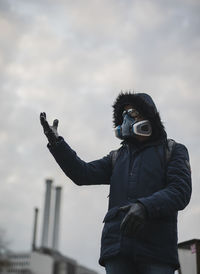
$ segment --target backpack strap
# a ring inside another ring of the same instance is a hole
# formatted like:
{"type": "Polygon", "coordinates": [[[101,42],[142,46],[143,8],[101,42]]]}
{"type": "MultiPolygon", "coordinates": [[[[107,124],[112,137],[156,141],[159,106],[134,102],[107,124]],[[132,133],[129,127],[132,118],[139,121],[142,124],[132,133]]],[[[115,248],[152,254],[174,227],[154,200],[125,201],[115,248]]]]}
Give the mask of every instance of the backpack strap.
{"type": "Polygon", "coordinates": [[[167,166],[171,158],[173,151],[175,147],[176,142],[172,139],[167,139],[167,147],[165,149],[165,154],[166,160],[165,158],[166,163],[166,167],[167,166]]]}
{"type": "Polygon", "coordinates": [[[119,149],[111,151],[112,165],[112,170],[114,167],[119,154],[119,149]]]}

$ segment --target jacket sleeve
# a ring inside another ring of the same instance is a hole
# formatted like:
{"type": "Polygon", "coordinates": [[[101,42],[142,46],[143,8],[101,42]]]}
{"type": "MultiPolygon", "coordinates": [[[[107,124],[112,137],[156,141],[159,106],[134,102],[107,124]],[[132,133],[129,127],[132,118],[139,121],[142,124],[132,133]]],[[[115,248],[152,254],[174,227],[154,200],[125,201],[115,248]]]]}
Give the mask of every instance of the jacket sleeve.
{"type": "Polygon", "coordinates": [[[172,216],[177,213],[178,210],[182,210],[186,207],[190,200],[192,188],[191,183],[191,171],[189,161],[189,157],[187,149],[184,145],[176,143],[176,145],[174,149],[170,160],[167,167],[166,174],[166,187],[160,191],[156,192],[151,196],[138,199],[138,201],[142,203],[145,207],[148,213],[149,218],[156,218],[168,216],[172,216]]]}
{"type": "Polygon", "coordinates": [[[106,156],[101,159],[87,163],[79,158],[74,150],[72,150],[70,146],[66,143],[62,137],[59,137],[59,140],[56,145],[52,146],[49,143],[47,146],[51,153],[54,157],[56,161],[63,171],[75,184],[80,185],[88,185],[109,184],[110,182],[110,178],[112,171],[112,162],[110,154],[106,156]]]}

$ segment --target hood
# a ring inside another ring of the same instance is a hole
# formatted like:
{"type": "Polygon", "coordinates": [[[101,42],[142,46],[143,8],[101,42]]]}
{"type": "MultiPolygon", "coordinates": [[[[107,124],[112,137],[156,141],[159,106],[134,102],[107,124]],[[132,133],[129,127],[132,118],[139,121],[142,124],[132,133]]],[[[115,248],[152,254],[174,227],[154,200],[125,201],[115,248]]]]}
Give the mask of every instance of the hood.
{"type": "Polygon", "coordinates": [[[152,128],[152,134],[149,139],[149,140],[154,141],[162,139],[167,139],[167,135],[163,124],[160,117],[159,113],[153,100],[148,94],[144,93],[138,93],[124,92],[126,93],[121,92],[116,99],[113,105],[113,121],[114,127],[115,127],[122,124],[123,120],[122,115],[123,110],[126,105],[130,105],[134,107],[143,117],[151,122],[152,128]]]}

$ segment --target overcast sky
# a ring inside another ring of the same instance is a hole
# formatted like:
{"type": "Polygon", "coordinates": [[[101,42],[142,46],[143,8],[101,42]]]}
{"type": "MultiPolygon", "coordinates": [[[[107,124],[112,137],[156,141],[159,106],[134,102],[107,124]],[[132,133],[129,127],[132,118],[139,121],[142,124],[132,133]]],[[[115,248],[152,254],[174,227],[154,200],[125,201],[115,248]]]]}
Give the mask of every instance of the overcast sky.
{"type": "Polygon", "coordinates": [[[112,104],[120,90],[132,90],[149,93],[153,98],[159,110],[169,137],[186,145],[190,154],[193,183],[193,194],[190,205],[179,216],[179,242],[200,237],[200,209],[199,192],[200,168],[199,170],[200,154],[199,138],[200,134],[199,119],[200,109],[200,4],[199,0],[151,0],[76,0],[42,0],[0,0],[0,104],[1,108],[0,125],[0,172],[1,176],[0,193],[0,227],[4,229],[10,242],[10,248],[17,251],[29,250],[31,246],[33,222],[33,208],[39,206],[39,230],[37,243],[40,247],[42,219],[46,178],[53,178],[56,185],[63,186],[61,216],[60,251],[87,266],[104,273],[103,268],[98,266],[102,221],[107,209],[108,186],[77,187],[63,174],[46,148],[47,142],[39,122],[39,112],[45,111],[50,122],[55,118],[59,119],[59,132],[84,161],[95,160],[107,154],[111,150],[119,147],[120,141],[114,137],[112,122],[112,104]]]}

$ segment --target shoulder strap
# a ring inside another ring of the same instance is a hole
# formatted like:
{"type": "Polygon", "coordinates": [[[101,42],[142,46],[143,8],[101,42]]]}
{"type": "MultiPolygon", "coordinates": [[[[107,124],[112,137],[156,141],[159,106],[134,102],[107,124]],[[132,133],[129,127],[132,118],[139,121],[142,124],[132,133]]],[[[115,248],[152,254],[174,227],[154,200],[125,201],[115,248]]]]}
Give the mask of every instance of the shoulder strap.
{"type": "Polygon", "coordinates": [[[114,168],[115,163],[117,159],[119,150],[117,149],[118,150],[114,150],[111,152],[112,162],[112,168],[114,168]]]}
{"type": "Polygon", "coordinates": [[[166,164],[168,164],[171,158],[173,151],[174,148],[176,143],[173,139],[167,139],[168,146],[166,148],[166,153],[165,151],[166,157],[166,164]]]}

